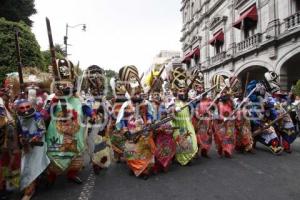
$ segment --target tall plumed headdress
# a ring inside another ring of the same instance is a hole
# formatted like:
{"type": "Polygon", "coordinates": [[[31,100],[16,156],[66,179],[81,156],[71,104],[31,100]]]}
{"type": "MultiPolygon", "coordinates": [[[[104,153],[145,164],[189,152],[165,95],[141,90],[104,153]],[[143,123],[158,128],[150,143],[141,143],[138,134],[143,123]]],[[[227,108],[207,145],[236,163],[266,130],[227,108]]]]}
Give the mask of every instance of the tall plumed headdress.
{"type": "Polygon", "coordinates": [[[228,89],[229,89],[229,93],[235,95],[240,94],[242,91],[242,86],[241,81],[237,78],[239,77],[233,76],[230,77],[226,79],[225,78],[225,83],[228,89]]]}
{"type": "Polygon", "coordinates": [[[225,80],[223,76],[218,74],[216,74],[212,77],[211,82],[211,86],[216,86],[212,93],[213,93],[213,96],[215,96],[219,93],[224,89],[225,86],[226,88],[225,80]]]}
{"type": "Polygon", "coordinates": [[[93,95],[100,95],[104,93],[105,87],[105,82],[106,80],[105,75],[105,71],[100,67],[96,65],[91,65],[93,66],[89,66],[85,71],[84,75],[85,89],[90,91],[93,95]]]}
{"type": "Polygon", "coordinates": [[[162,88],[163,86],[163,79],[160,77],[158,77],[160,72],[159,69],[155,69],[151,71],[146,78],[146,82],[145,80],[147,87],[151,88],[149,87],[153,86],[153,88],[151,90],[153,92],[160,92],[164,89],[162,88]],[[155,81],[155,85],[154,83],[155,81]]]}
{"type": "Polygon", "coordinates": [[[76,72],[75,74],[74,66],[72,62],[64,58],[65,59],[57,59],[56,62],[58,69],[59,77],[61,81],[67,81],[74,82],[77,77],[76,72]]]}
{"type": "Polygon", "coordinates": [[[117,77],[114,77],[110,79],[110,85],[112,89],[113,94],[117,100],[119,98],[123,99],[125,98],[126,90],[124,82],[122,81],[117,77]]]}
{"type": "MultiPolygon", "coordinates": [[[[49,92],[50,90],[51,85],[52,81],[51,75],[52,74],[43,72],[39,69],[35,67],[25,67],[21,70],[23,71],[24,86],[27,88],[31,88],[35,89],[35,87],[42,91],[46,91],[49,92]]],[[[13,98],[14,98],[20,94],[20,86],[18,73],[12,73],[6,75],[7,77],[5,80],[7,89],[9,88],[8,92],[9,92],[12,97],[13,98]]]]}
{"type": "Polygon", "coordinates": [[[203,73],[198,69],[196,68],[194,69],[190,72],[190,76],[189,77],[192,82],[194,78],[195,78],[194,82],[192,86],[193,89],[195,89],[194,87],[197,85],[202,85],[204,88],[204,77],[203,73]]]}
{"type": "Polygon", "coordinates": [[[177,67],[172,70],[171,71],[169,77],[170,82],[171,86],[171,90],[174,92],[175,92],[180,89],[187,88],[187,77],[186,70],[184,68],[180,67],[177,67]]]}
{"type": "Polygon", "coordinates": [[[119,71],[119,76],[120,80],[124,82],[126,90],[127,90],[129,94],[132,94],[132,92],[137,91],[138,91],[142,92],[143,90],[140,80],[138,70],[135,66],[131,65],[130,66],[126,66],[122,67],[119,71]]]}

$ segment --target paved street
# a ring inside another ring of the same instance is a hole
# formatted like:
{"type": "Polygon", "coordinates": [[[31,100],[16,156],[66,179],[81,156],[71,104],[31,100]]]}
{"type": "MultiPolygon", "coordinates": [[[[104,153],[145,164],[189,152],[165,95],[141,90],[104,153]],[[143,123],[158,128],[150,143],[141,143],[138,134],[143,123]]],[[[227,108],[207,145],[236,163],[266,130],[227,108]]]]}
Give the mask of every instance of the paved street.
{"type": "Polygon", "coordinates": [[[290,199],[300,199],[300,137],[293,146],[294,152],[290,155],[285,153],[280,156],[274,156],[259,144],[255,155],[245,154],[235,154],[233,159],[218,158],[217,154],[213,151],[210,159],[199,159],[191,166],[182,167],[177,164],[173,164],[168,174],[161,174],[153,176],[146,181],[130,175],[128,170],[124,164],[114,164],[110,169],[102,172],[99,176],[95,176],[87,166],[82,175],[85,181],[83,185],[78,186],[68,182],[62,177],[57,181],[56,185],[49,189],[41,187],[34,199],[37,200],[72,200],[76,199],[107,200],[113,200],[117,199],[128,200],[142,199],[147,200],[174,199],[183,199],[194,200],[198,199],[213,200],[226,199],[230,200],[234,199],[239,200],[253,199],[257,200],[268,199],[277,200],[290,199]]]}

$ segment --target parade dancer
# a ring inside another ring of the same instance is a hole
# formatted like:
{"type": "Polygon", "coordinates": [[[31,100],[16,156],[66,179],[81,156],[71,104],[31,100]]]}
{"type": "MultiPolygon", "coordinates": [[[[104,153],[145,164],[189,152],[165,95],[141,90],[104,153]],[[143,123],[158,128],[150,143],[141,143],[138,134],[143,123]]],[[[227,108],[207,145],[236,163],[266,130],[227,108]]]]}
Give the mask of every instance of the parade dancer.
{"type": "MultiPolygon", "coordinates": [[[[176,146],[175,142],[173,138],[173,129],[171,124],[172,123],[168,122],[161,125],[158,129],[154,130],[155,142],[156,147],[155,156],[156,161],[153,170],[154,173],[158,173],[161,169],[162,171],[167,172],[172,162],[173,157],[175,156],[176,150],[176,146]]],[[[164,67],[159,71],[155,71],[151,72],[149,77],[147,77],[148,79],[149,92],[148,93],[150,96],[150,101],[154,109],[154,121],[158,122],[167,117],[167,111],[165,103],[163,101],[163,96],[162,91],[163,81],[161,77],[162,71],[163,73],[164,67]]]]}
{"type": "Polygon", "coordinates": [[[276,109],[278,117],[279,116],[284,115],[275,125],[274,127],[278,134],[281,145],[284,149],[285,152],[290,153],[292,152],[291,148],[291,144],[294,142],[297,137],[297,134],[295,126],[289,113],[286,113],[287,106],[284,99],[285,97],[286,96],[280,93],[279,80],[278,82],[279,77],[276,73],[271,71],[272,72],[266,72],[265,75],[266,82],[265,82],[267,90],[272,96],[268,97],[269,101],[273,101],[274,107],[276,109]]]}
{"type": "Polygon", "coordinates": [[[112,109],[112,113],[111,120],[109,126],[109,132],[111,136],[111,140],[112,146],[114,153],[114,158],[116,162],[120,162],[124,160],[123,154],[125,145],[126,138],[123,133],[117,130],[115,124],[116,126],[117,117],[122,106],[124,102],[128,100],[126,96],[126,89],[124,83],[117,77],[115,77],[110,80],[110,85],[112,89],[113,93],[113,97],[112,104],[113,104],[112,109]]]}
{"type": "Polygon", "coordinates": [[[233,76],[225,80],[225,81],[229,87],[229,92],[234,98],[234,107],[235,107],[234,111],[230,114],[230,118],[233,118],[235,121],[236,134],[235,137],[235,150],[241,152],[246,152],[253,153],[253,141],[251,129],[251,124],[249,118],[249,113],[245,105],[248,101],[248,97],[243,98],[242,87],[242,85],[240,81],[237,77],[233,76]]]}
{"type": "Polygon", "coordinates": [[[176,160],[182,165],[186,165],[190,163],[196,155],[198,150],[196,134],[193,125],[191,121],[191,115],[190,111],[188,107],[181,109],[187,103],[188,99],[188,89],[186,71],[183,67],[177,67],[172,70],[169,79],[171,83],[171,88],[176,99],[174,105],[170,108],[175,114],[174,120],[172,122],[172,126],[178,128],[174,130],[173,136],[176,143],[176,160]]]}
{"type": "Polygon", "coordinates": [[[229,85],[226,85],[223,76],[219,75],[215,75],[212,79],[212,85],[218,85],[216,93],[215,99],[212,103],[212,105],[215,101],[215,105],[209,106],[215,106],[214,115],[215,118],[213,124],[214,133],[214,137],[217,148],[218,154],[222,157],[223,155],[228,158],[231,158],[233,153],[235,142],[235,120],[229,117],[233,111],[234,104],[230,93],[229,92],[229,85]]]}
{"type": "Polygon", "coordinates": [[[27,98],[21,98],[15,101],[15,105],[17,112],[17,129],[20,136],[20,141],[22,148],[23,154],[21,164],[21,177],[20,188],[23,192],[24,189],[24,193],[23,200],[31,199],[35,192],[36,180],[43,172],[48,166],[50,162],[47,156],[46,151],[45,136],[46,128],[42,117],[40,113],[36,111],[32,104],[27,98]]]}
{"type": "Polygon", "coordinates": [[[54,82],[54,90],[55,94],[49,106],[48,110],[50,118],[46,136],[46,140],[48,148],[48,155],[51,161],[51,163],[48,169],[48,180],[50,184],[54,183],[56,176],[66,171],[68,180],[69,180],[81,185],[82,181],[78,176],[78,175],[83,165],[83,155],[86,145],[85,135],[87,127],[87,117],[92,117],[92,109],[85,104],[83,104],[76,94],[76,76],[73,64],[69,61],[65,59],[58,59],[55,64],[54,76],[57,81],[54,82]]]}
{"type": "Polygon", "coordinates": [[[19,187],[20,170],[21,156],[20,151],[18,143],[18,137],[17,132],[15,129],[14,121],[11,115],[5,106],[4,100],[0,96],[0,194],[1,198],[0,199],[4,199],[8,198],[9,191],[8,190],[20,188],[19,187]]]}
{"type": "MultiPolygon", "coordinates": [[[[198,101],[193,104],[194,112],[195,110],[192,120],[193,124],[195,128],[197,138],[198,148],[198,155],[208,158],[208,152],[210,151],[212,143],[212,137],[213,133],[212,126],[213,125],[212,121],[212,117],[210,113],[209,111],[208,113],[208,108],[212,101],[206,94],[202,98],[202,99],[198,101]]],[[[192,94],[190,91],[190,99],[192,100],[197,96],[203,93],[204,91],[204,79],[203,74],[198,70],[196,69],[192,71],[191,75],[192,94]]]]}
{"type": "Polygon", "coordinates": [[[247,91],[248,95],[254,88],[255,92],[249,96],[250,102],[249,106],[250,108],[250,112],[252,132],[254,141],[254,148],[256,141],[261,143],[267,147],[273,154],[277,155],[281,153],[284,149],[280,146],[280,142],[274,127],[268,125],[269,122],[275,119],[278,115],[274,107],[274,104],[266,96],[266,89],[262,82],[259,82],[253,79],[247,86],[247,91]]]}
{"type": "Polygon", "coordinates": [[[19,41],[19,33],[17,29],[15,36],[16,46],[16,51],[19,65],[18,66],[18,72],[20,89],[20,93],[18,98],[15,102],[14,107],[16,111],[16,129],[19,135],[20,144],[22,145],[21,172],[20,189],[24,191],[23,200],[27,200],[31,199],[35,192],[37,178],[40,176],[50,163],[49,159],[46,153],[47,148],[45,144],[45,135],[46,129],[44,121],[40,113],[36,111],[32,101],[29,100],[30,95],[27,89],[27,93],[25,93],[25,86],[23,78],[23,66],[21,60],[19,41]]]}
{"type": "Polygon", "coordinates": [[[117,117],[116,128],[124,134],[128,138],[125,144],[124,155],[125,159],[128,166],[136,176],[142,176],[146,179],[150,175],[154,162],[155,145],[153,140],[153,136],[151,131],[141,131],[145,126],[150,125],[153,121],[153,109],[151,103],[147,100],[143,100],[143,89],[140,82],[137,68],[134,66],[126,66],[121,68],[119,72],[119,76],[122,81],[126,82],[126,88],[130,96],[130,100],[126,101],[122,106],[117,117]]]}
{"type": "Polygon", "coordinates": [[[112,157],[112,153],[110,140],[110,136],[108,132],[108,126],[110,122],[111,115],[109,110],[111,110],[111,106],[109,102],[104,98],[106,92],[107,86],[107,81],[105,77],[105,71],[97,65],[92,65],[85,70],[83,78],[85,82],[85,86],[86,94],[90,96],[91,106],[93,110],[93,114],[94,118],[90,123],[91,126],[88,131],[88,144],[94,171],[97,174],[99,174],[100,170],[109,167],[111,163],[112,157]]]}

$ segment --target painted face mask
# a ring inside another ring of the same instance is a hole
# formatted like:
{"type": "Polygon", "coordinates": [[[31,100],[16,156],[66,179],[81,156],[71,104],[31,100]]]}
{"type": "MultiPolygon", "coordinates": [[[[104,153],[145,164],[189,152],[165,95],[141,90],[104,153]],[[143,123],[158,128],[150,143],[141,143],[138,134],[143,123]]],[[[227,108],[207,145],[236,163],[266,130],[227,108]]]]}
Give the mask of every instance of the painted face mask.
{"type": "Polygon", "coordinates": [[[183,101],[187,101],[188,99],[188,94],[185,89],[181,89],[179,90],[178,91],[177,96],[179,100],[183,101]]]}
{"type": "Polygon", "coordinates": [[[17,103],[17,114],[22,117],[27,118],[32,117],[35,112],[35,110],[32,105],[32,103],[27,100],[18,100],[21,101],[17,103]]]}

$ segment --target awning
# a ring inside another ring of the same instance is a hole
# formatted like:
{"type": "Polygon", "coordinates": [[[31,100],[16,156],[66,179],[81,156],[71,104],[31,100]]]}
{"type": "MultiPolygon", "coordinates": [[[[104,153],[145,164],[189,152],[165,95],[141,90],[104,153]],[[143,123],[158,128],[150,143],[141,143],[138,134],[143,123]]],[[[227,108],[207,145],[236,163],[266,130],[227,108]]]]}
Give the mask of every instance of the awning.
{"type": "Polygon", "coordinates": [[[233,27],[240,29],[241,27],[242,22],[247,19],[249,19],[256,22],[258,19],[257,10],[256,5],[254,5],[251,7],[243,13],[241,15],[237,21],[233,24],[233,27]]]}
{"type": "Polygon", "coordinates": [[[188,62],[194,57],[200,57],[200,50],[198,46],[197,48],[193,49],[194,50],[186,54],[183,60],[181,61],[184,63],[188,62]]]}
{"type": "Polygon", "coordinates": [[[209,41],[209,44],[213,46],[217,43],[219,42],[221,42],[219,43],[224,42],[224,33],[222,30],[220,31],[213,35],[215,36],[209,41]]]}
{"type": "Polygon", "coordinates": [[[200,57],[200,51],[199,47],[195,47],[197,48],[193,49],[193,57],[200,57]]]}
{"type": "Polygon", "coordinates": [[[182,59],[182,63],[184,63],[188,62],[192,59],[193,55],[192,53],[194,53],[192,51],[190,52],[185,55],[183,61],[182,59]]]}

